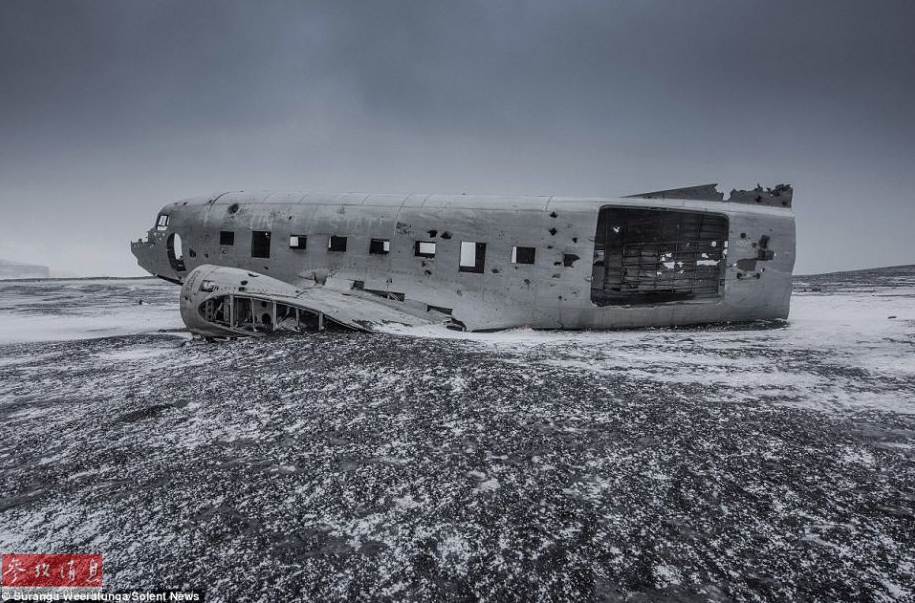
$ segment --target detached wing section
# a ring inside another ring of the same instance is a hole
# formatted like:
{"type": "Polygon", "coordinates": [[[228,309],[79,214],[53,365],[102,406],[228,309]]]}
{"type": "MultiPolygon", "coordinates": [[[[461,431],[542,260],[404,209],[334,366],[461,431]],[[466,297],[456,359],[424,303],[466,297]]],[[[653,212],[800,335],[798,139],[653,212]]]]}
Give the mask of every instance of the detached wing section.
{"type": "Polygon", "coordinates": [[[181,293],[181,316],[190,331],[206,337],[239,337],[263,335],[280,330],[306,330],[310,328],[323,329],[327,321],[357,330],[372,331],[379,324],[394,323],[415,326],[441,322],[445,315],[375,297],[356,291],[341,291],[320,286],[300,288],[268,276],[235,268],[202,265],[192,271],[185,280],[181,293]]]}

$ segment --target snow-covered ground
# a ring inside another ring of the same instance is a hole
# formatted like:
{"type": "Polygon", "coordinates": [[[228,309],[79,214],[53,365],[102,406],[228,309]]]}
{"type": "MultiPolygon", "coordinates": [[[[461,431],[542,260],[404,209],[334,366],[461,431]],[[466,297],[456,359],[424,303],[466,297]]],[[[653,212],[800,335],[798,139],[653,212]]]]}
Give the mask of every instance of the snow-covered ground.
{"type": "Polygon", "coordinates": [[[732,401],[762,397],[816,409],[845,408],[876,408],[915,414],[915,396],[896,390],[895,380],[912,383],[915,373],[915,276],[892,287],[873,287],[811,292],[809,286],[801,285],[793,297],[789,322],[779,323],[617,331],[562,332],[514,330],[491,333],[460,333],[438,326],[416,328],[389,326],[387,332],[474,342],[523,361],[644,379],[653,382],[672,382],[721,388],[716,398],[732,401]],[[862,379],[873,381],[873,391],[863,391],[859,386],[862,379]]]}
{"type": "Polygon", "coordinates": [[[342,600],[810,600],[912,600],[915,578],[915,267],[799,278],[788,323],[579,333],[518,330],[488,334],[462,334],[435,327],[369,335],[345,331],[213,344],[191,339],[181,330],[177,286],[147,279],[2,282],[0,290],[0,551],[104,553],[106,585],[115,589],[163,586],[206,588],[209,600],[316,598],[342,600]]]}
{"type": "Polygon", "coordinates": [[[160,280],[149,278],[145,279],[85,279],[63,280],[0,281],[0,344],[73,340],[130,335],[161,331],[184,331],[184,326],[178,312],[178,287],[160,280]]]}

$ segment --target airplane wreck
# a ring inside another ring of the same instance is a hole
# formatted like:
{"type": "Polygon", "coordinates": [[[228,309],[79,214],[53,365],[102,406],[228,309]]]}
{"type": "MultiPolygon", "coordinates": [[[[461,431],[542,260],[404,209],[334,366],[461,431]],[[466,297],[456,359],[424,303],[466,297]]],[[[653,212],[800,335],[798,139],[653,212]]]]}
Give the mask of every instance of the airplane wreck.
{"type": "Polygon", "coordinates": [[[540,329],[592,329],[665,326],[787,318],[795,253],[795,228],[790,185],[731,192],[726,200],[713,184],[614,198],[515,197],[451,195],[330,194],[275,192],[230,192],[180,201],[163,207],[147,237],[130,245],[141,267],[156,276],[181,285],[181,314],[189,330],[205,337],[238,337],[267,334],[281,329],[306,330],[332,324],[368,331],[383,323],[414,325],[438,323],[473,331],[527,326],[540,329]]]}

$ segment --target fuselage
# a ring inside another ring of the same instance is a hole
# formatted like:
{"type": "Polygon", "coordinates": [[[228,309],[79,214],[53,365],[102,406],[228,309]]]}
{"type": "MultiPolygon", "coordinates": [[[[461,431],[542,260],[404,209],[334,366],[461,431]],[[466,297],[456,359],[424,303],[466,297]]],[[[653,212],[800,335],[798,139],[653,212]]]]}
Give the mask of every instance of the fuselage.
{"type": "Polygon", "coordinates": [[[449,314],[471,331],[526,326],[537,328],[616,328],[784,318],[788,315],[795,250],[794,218],[789,203],[760,195],[757,202],[686,198],[592,198],[290,193],[286,192],[232,193],[182,200],[163,207],[146,239],[131,245],[140,265],[152,274],[179,284],[193,268],[206,264],[238,268],[272,277],[296,287],[325,287],[342,291],[355,289],[376,293],[388,299],[415,302],[449,314]]]}

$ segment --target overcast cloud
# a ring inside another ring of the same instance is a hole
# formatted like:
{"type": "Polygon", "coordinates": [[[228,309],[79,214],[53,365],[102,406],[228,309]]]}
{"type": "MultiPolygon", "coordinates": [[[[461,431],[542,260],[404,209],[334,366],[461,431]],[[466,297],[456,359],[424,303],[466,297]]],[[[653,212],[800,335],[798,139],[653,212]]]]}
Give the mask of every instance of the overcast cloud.
{"type": "Polygon", "coordinates": [[[127,244],[146,233],[160,206],[183,197],[219,191],[267,189],[391,192],[445,192],[616,195],[717,181],[723,190],[789,182],[795,186],[799,273],[915,263],[911,231],[915,225],[915,94],[915,3],[910,0],[851,1],[767,0],[480,2],[380,2],[82,1],[2,0],[0,14],[0,259],[40,263],[85,275],[141,275],[127,244]]]}

